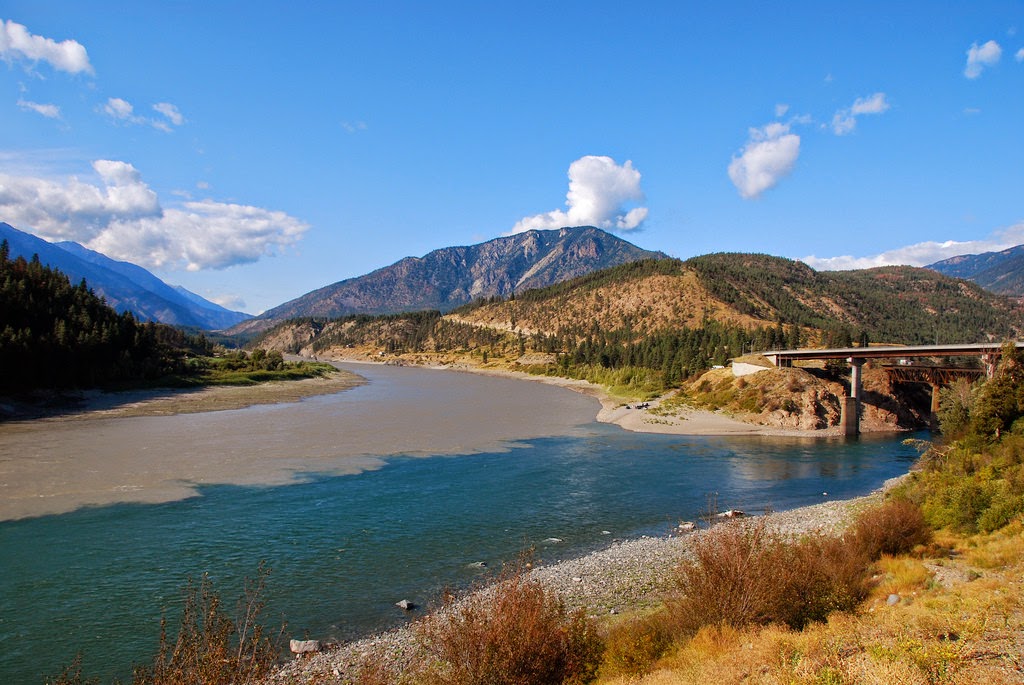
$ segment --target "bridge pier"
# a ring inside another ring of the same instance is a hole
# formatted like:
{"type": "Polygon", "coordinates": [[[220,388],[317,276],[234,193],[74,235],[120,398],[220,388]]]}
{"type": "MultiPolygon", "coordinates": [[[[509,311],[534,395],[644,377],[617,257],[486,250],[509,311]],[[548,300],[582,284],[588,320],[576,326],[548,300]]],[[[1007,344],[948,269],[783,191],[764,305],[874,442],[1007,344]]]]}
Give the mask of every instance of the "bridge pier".
{"type": "Polygon", "coordinates": [[[851,357],[846,359],[851,368],[850,387],[850,396],[843,399],[840,422],[842,433],[846,436],[853,436],[859,434],[859,425],[861,398],[863,390],[862,385],[862,367],[866,360],[858,357],[851,357]]]}

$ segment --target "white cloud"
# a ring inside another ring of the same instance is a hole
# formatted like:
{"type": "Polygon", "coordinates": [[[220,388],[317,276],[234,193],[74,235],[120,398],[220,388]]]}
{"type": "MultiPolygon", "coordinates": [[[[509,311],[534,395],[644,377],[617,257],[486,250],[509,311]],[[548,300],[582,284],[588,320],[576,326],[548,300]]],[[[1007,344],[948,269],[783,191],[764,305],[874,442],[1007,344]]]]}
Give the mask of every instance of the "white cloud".
{"type": "Polygon", "coordinates": [[[967,254],[977,254],[1004,250],[1024,243],[1024,221],[996,232],[986,239],[973,241],[927,241],[898,248],[875,255],[860,257],[845,255],[836,257],[822,258],[811,255],[801,260],[813,268],[820,270],[848,270],[893,265],[925,266],[955,256],[967,254]]]}
{"type": "Polygon", "coordinates": [[[59,119],[61,115],[59,106],[52,104],[45,104],[19,99],[17,105],[24,110],[35,112],[45,117],[53,119],[59,119]]]}
{"type": "Polygon", "coordinates": [[[120,98],[108,98],[107,102],[102,106],[102,111],[112,118],[127,121],[131,121],[136,118],[133,116],[134,108],[128,101],[120,98]]]}
{"type": "Polygon", "coordinates": [[[644,207],[626,208],[629,204],[643,201],[644,197],[640,187],[641,175],[628,160],[619,167],[612,158],[605,156],[584,156],[572,163],[568,169],[569,187],[566,197],[567,210],[555,210],[521,219],[512,229],[512,234],[534,229],[549,229],[573,226],[591,225],[599,228],[628,231],[639,228],[648,215],[648,209],[644,207]]]}
{"type": "Polygon", "coordinates": [[[855,115],[883,113],[890,108],[889,104],[884,93],[879,92],[865,98],[858,98],[851,108],[851,113],[855,115]]]}
{"type": "Polygon", "coordinates": [[[354,134],[367,129],[367,124],[363,121],[357,121],[353,122],[347,121],[343,121],[339,123],[345,131],[350,134],[354,134]]]}
{"type": "Polygon", "coordinates": [[[840,110],[834,114],[831,125],[833,132],[837,135],[845,135],[852,132],[856,127],[858,116],[883,113],[889,109],[891,105],[887,102],[885,93],[879,92],[864,98],[858,98],[851,107],[840,110]]]}
{"type": "Polygon", "coordinates": [[[8,20],[0,22],[0,57],[6,61],[27,60],[35,63],[41,61],[49,63],[53,68],[73,74],[83,72],[91,74],[94,72],[85,47],[73,40],[57,41],[30,33],[24,25],[8,20]]]}
{"type": "Polygon", "coordinates": [[[210,301],[215,303],[227,309],[237,311],[244,311],[246,307],[246,303],[243,297],[236,294],[222,294],[218,295],[212,295],[205,297],[210,301]]]}
{"type": "Polygon", "coordinates": [[[185,119],[176,106],[170,103],[158,103],[152,106],[153,110],[161,114],[163,118],[157,119],[145,117],[135,114],[134,106],[129,102],[121,98],[111,97],[99,110],[116,121],[137,125],[146,125],[168,133],[173,132],[171,125],[178,126],[182,125],[185,119]]]}
{"type": "Polygon", "coordinates": [[[184,118],[183,116],[175,105],[170,103],[163,102],[152,105],[152,108],[159,113],[166,117],[169,122],[175,126],[181,126],[184,122],[184,118]]]}
{"type": "Polygon", "coordinates": [[[788,104],[780,103],[775,105],[775,115],[778,119],[782,117],[789,111],[790,107],[788,104]]]}
{"type": "Polygon", "coordinates": [[[132,165],[122,161],[98,160],[92,164],[100,183],[84,181],[76,177],[58,180],[37,177],[0,174],[0,214],[8,223],[50,240],[73,240],[116,259],[122,259],[151,268],[199,270],[252,262],[298,241],[309,226],[286,213],[257,207],[206,200],[165,208],[132,165]]]}
{"type": "Polygon", "coordinates": [[[728,168],[729,177],[744,199],[753,199],[758,197],[765,191],[773,187],[785,176],[791,172],[799,155],[800,145],[800,136],[791,132],[788,124],[773,122],[761,128],[750,128],[748,141],[739,156],[734,156],[728,168]]]}
{"type": "Polygon", "coordinates": [[[1018,62],[1024,62],[1024,48],[1020,48],[1015,54],[1015,60],[1018,62]]]}
{"type": "Polygon", "coordinates": [[[998,43],[994,40],[990,40],[979,47],[977,43],[972,44],[971,48],[967,52],[967,63],[964,70],[965,77],[969,79],[975,79],[979,77],[985,67],[991,67],[998,63],[1001,57],[1002,50],[998,43]]]}

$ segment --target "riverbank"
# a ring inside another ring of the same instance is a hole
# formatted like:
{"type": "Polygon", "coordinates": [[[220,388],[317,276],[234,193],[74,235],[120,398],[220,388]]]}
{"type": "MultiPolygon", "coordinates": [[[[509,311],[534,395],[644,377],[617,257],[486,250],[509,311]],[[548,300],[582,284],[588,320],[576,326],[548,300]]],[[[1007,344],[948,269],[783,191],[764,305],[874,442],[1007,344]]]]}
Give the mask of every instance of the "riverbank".
{"type": "Polygon", "coordinates": [[[80,420],[187,414],[239,409],[256,405],[296,402],[308,397],[339,392],[358,386],[366,381],[357,375],[340,369],[329,376],[295,380],[269,381],[252,385],[223,385],[184,389],[164,388],[107,392],[99,390],[72,391],[42,395],[29,400],[0,399],[0,420],[80,420]]]}
{"type": "MultiPolygon", "coordinates": [[[[705,529],[665,537],[647,537],[616,541],[607,547],[578,558],[565,560],[541,560],[530,576],[559,594],[569,610],[581,609],[594,617],[633,612],[658,604],[672,588],[672,573],[705,529]]],[[[324,651],[286,663],[266,683],[348,684],[356,682],[361,662],[370,657],[400,671],[420,661],[424,656],[419,653],[413,627],[408,626],[346,644],[330,646],[324,651]]],[[[769,526],[786,535],[798,535],[815,531],[826,533],[840,531],[863,509],[882,500],[885,492],[900,480],[894,479],[872,494],[847,500],[838,500],[781,512],[767,514],[769,526]]]]}
{"type": "MultiPolygon", "coordinates": [[[[676,405],[666,412],[662,405],[676,394],[672,391],[657,398],[639,403],[612,396],[604,387],[586,381],[556,376],[537,375],[511,369],[480,366],[466,363],[436,364],[427,363],[421,364],[409,363],[409,365],[439,370],[518,379],[565,388],[594,398],[602,405],[596,417],[598,422],[612,424],[633,432],[694,436],[739,436],[814,437],[823,438],[836,437],[842,434],[839,426],[818,430],[789,429],[748,423],[717,412],[676,405]]],[[[349,358],[335,357],[332,362],[362,364],[389,364],[362,356],[349,358]]]]}

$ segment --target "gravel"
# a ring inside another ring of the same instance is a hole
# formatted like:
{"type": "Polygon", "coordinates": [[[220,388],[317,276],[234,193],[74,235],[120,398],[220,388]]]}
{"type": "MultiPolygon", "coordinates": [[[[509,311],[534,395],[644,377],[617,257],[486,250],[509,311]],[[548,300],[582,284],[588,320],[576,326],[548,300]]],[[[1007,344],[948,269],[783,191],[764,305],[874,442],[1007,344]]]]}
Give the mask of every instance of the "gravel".
{"type": "MultiPolygon", "coordinates": [[[[704,535],[705,526],[696,530],[665,537],[647,537],[615,541],[607,547],[578,558],[540,566],[531,570],[531,575],[548,587],[558,592],[570,610],[581,608],[594,617],[632,611],[657,604],[670,588],[672,571],[684,557],[696,536],[704,535]]],[[[291,661],[269,679],[268,683],[354,683],[361,659],[371,654],[399,669],[421,658],[411,628],[407,626],[395,630],[342,645],[332,645],[320,653],[291,661]]],[[[770,525],[779,532],[796,535],[817,531],[828,533],[840,531],[860,509],[881,499],[881,494],[900,479],[892,479],[880,490],[867,496],[850,500],[836,500],[792,510],[767,514],[770,525]]]]}

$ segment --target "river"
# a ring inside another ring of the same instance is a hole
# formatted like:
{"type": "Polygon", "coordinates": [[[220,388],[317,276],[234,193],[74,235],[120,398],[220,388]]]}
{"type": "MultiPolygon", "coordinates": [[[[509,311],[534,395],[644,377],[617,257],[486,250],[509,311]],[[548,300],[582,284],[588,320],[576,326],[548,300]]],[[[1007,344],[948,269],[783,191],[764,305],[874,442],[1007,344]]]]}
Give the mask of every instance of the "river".
{"type": "Polygon", "coordinates": [[[0,425],[0,493],[0,640],[0,682],[41,683],[82,652],[85,675],[129,679],[131,666],[154,654],[162,612],[173,620],[186,579],[207,573],[230,605],[263,560],[270,569],[267,623],[287,622],[289,636],[348,639],[408,620],[393,604],[401,598],[428,605],[447,586],[468,584],[481,573],[478,561],[493,569],[531,546],[543,562],[575,556],[623,537],[664,534],[680,520],[697,518],[713,498],[721,509],[784,509],[863,494],[905,471],[917,455],[893,436],[849,441],[753,437],[701,438],[631,433],[593,420],[599,406],[594,399],[544,384],[450,372],[362,365],[349,367],[369,382],[345,392],[289,404],[180,416],[24,423],[0,425]]]}

